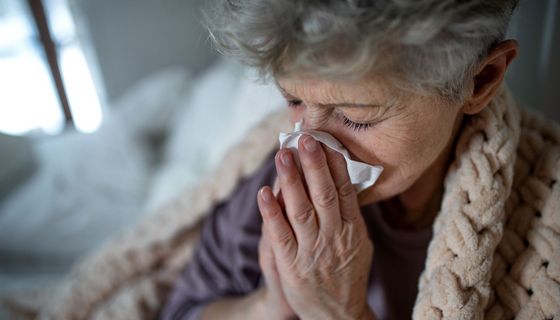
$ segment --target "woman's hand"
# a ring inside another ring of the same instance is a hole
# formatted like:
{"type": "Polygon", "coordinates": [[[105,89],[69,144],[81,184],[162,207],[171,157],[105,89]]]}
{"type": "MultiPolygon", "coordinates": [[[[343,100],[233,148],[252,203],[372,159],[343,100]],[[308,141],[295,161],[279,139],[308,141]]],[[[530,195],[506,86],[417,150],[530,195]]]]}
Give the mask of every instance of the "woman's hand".
{"type": "Polygon", "coordinates": [[[257,313],[259,319],[272,319],[282,320],[293,319],[296,315],[286,300],[283,293],[274,256],[270,242],[270,237],[264,223],[262,226],[262,234],[259,246],[259,262],[262,273],[265,280],[265,284],[260,295],[259,304],[260,309],[257,313]]]}
{"type": "Polygon", "coordinates": [[[281,205],[273,195],[269,187],[261,189],[258,201],[267,237],[273,252],[280,284],[287,302],[297,315],[304,319],[350,319],[373,318],[373,314],[367,304],[367,285],[373,254],[373,245],[368,237],[366,227],[360,212],[356,193],[348,175],[344,158],[340,154],[322,146],[310,136],[300,138],[298,150],[304,177],[299,174],[293,156],[289,150],[280,150],[275,158],[286,215],[281,205]]]}

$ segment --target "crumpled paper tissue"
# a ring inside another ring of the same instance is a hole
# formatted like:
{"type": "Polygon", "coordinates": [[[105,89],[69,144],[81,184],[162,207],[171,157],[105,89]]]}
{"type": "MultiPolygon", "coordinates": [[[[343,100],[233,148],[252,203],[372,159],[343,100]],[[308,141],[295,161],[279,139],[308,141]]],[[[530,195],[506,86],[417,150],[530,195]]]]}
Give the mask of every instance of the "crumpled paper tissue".
{"type": "Polygon", "coordinates": [[[301,173],[301,166],[298,155],[298,140],[305,134],[309,135],[330,148],[342,154],[345,158],[350,179],[357,192],[359,192],[371,186],[376,182],[383,170],[383,167],[378,165],[372,165],[358,161],[352,160],[348,151],[338,140],[331,135],[325,132],[312,130],[301,130],[302,124],[302,120],[295,125],[293,132],[289,133],[280,133],[279,138],[280,144],[280,148],[288,148],[292,150],[296,162],[301,173]]]}

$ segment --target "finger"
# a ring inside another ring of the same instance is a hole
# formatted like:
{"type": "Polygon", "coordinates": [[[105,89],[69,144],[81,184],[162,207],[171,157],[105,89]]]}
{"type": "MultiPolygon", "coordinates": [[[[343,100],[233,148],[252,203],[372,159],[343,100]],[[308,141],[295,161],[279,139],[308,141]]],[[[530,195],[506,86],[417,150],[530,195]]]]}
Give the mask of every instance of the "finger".
{"type": "Polygon", "coordinates": [[[265,226],[264,222],[261,227],[261,238],[259,244],[259,264],[261,268],[263,274],[266,279],[269,274],[269,272],[272,266],[274,257],[271,250],[270,244],[266,236],[265,226]]]}
{"type": "Polygon", "coordinates": [[[262,224],[262,230],[261,239],[259,245],[259,263],[265,282],[266,286],[273,291],[275,291],[280,287],[278,286],[279,280],[278,271],[276,265],[275,259],[270,242],[268,232],[266,229],[266,224],[262,224]]]}
{"type": "Polygon", "coordinates": [[[350,179],[345,159],[343,155],[327,147],[325,150],[327,160],[337,191],[342,220],[346,222],[354,222],[357,218],[361,217],[361,215],[356,191],[350,179]]]}
{"type": "Polygon", "coordinates": [[[330,171],[325,153],[321,144],[309,135],[305,135],[300,139],[298,148],[305,178],[306,179],[310,197],[316,212],[320,230],[332,234],[340,229],[341,223],[341,219],[338,193],[330,171]]]}
{"type": "Polygon", "coordinates": [[[285,218],[277,201],[274,197],[271,190],[267,185],[259,190],[258,203],[259,209],[266,229],[269,236],[269,241],[275,255],[276,261],[282,260],[291,263],[295,258],[297,251],[298,244],[289,223],[285,218]]]}
{"type": "Polygon", "coordinates": [[[280,186],[280,182],[278,177],[276,177],[274,181],[272,189],[273,193],[277,198],[278,200],[278,196],[281,191],[280,186]]]}
{"type": "Polygon", "coordinates": [[[278,177],[277,176],[273,184],[272,191],[280,206],[283,213],[285,213],[285,203],[283,198],[282,193],[280,186],[280,182],[278,177]]]}
{"type": "Polygon", "coordinates": [[[287,149],[282,149],[277,154],[275,160],[281,187],[282,195],[288,219],[296,237],[299,248],[310,248],[317,238],[318,227],[314,208],[308,197],[301,177],[297,169],[291,150],[287,149]]]}

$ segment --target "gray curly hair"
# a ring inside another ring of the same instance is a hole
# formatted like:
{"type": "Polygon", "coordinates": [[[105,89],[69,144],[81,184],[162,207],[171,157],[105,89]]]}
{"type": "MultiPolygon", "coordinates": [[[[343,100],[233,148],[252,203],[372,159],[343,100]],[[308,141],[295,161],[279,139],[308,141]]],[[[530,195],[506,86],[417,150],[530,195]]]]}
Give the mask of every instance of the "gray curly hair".
{"type": "Polygon", "coordinates": [[[206,16],[211,37],[222,53],[240,58],[243,62],[258,69],[264,78],[300,74],[306,74],[334,79],[356,78],[372,73],[383,76],[399,87],[423,94],[436,94],[443,98],[457,102],[462,101],[466,90],[466,81],[474,75],[475,69],[491,47],[504,38],[513,11],[519,0],[218,0],[206,16]]]}

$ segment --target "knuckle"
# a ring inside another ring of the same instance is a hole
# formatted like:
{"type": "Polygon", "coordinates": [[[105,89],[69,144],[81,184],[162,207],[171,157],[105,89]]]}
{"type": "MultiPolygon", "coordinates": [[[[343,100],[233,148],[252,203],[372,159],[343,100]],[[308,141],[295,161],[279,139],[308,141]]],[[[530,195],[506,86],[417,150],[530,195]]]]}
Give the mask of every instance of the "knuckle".
{"type": "Polygon", "coordinates": [[[338,192],[341,197],[345,197],[344,198],[353,196],[355,194],[355,190],[353,185],[349,179],[346,179],[338,189],[338,192]]]}
{"type": "Polygon", "coordinates": [[[310,161],[308,161],[308,166],[312,169],[317,171],[328,170],[328,166],[325,158],[324,155],[320,154],[315,156],[315,159],[310,159],[310,161]]]}
{"type": "Polygon", "coordinates": [[[277,208],[270,208],[272,209],[268,209],[267,216],[268,214],[269,219],[272,219],[274,221],[278,221],[278,220],[283,218],[281,210],[277,208]]]}
{"type": "Polygon", "coordinates": [[[316,202],[317,205],[324,208],[331,208],[335,206],[338,202],[338,196],[337,192],[334,188],[330,187],[327,187],[322,190],[316,194],[314,198],[316,202]]]}
{"type": "Polygon", "coordinates": [[[288,232],[282,232],[284,233],[280,233],[277,237],[277,240],[280,246],[282,247],[289,248],[291,245],[293,240],[291,234],[288,232]]]}
{"type": "Polygon", "coordinates": [[[303,224],[305,224],[312,220],[315,214],[314,208],[310,206],[305,206],[298,210],[297,210],[293,217],[296,223],[303,224]]]}
{"type": "Polygon", "coordinates": [[[328,157],[328,161],[330,162],[341,169],[346,169],[347,167],[346,160],[344,156],[340,153],[329,148],[328,157]]]}
{"type": "Polygon", "coordinates": [[[292,239],[292,235],[288,232],[279,232],[276,237],[276,241],[278,241],[278,243],[284,246],[288,245],[291,243],[292,239]]]}
{"type": "Polygon", "coordinates": [[[367,229],[365,225],[363,225],[363,221],[360,213],[357,213],[348,211],[344,211],[343,213],[342,211],[342,217],[343,221],[347,224],[349,229],[353,231],[351,232],[356,232],[360,233],[365,232],[367,233],[367,229]]]}
{"type": "Polygon", "coordinates": [[[306,156],[302,157],[301,160],[303,165],[311,169],[316,170],[321,170],[327,167],[327,162],[326,155],[322,152],[315,152],[312,154],[306,154],[306,156]]]}
{"type": "Polygon", "coordinates": [[[280,178],[284,183],[285,185],[289,186],[293,186],[298,184],[299,177],[297,172],[288,172],[280,177],[280,178]]]}

